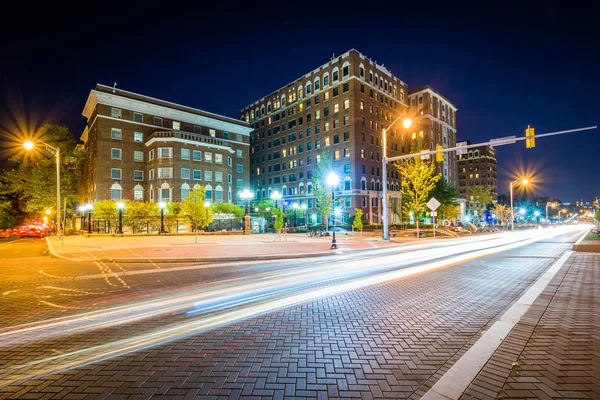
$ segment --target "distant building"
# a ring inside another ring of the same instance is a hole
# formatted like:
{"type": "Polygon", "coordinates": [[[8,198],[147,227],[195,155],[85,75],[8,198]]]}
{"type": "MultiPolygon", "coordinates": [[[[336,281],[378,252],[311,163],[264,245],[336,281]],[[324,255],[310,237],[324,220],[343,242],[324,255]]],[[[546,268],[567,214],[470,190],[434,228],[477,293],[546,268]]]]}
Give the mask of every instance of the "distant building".
{"type": "Polygon", "coordinates": [[[81,202],[85,203],[108,199],[117,200],[124,199],[155,202],[182,201],[196,184],[207,187],[207,200],[218,202],[232,202],[242,204],[237,194],[248,185],[249,135],[252,129],[245,122],[115,88],[98,84],[90,93],[82,114],[87,118],[87,125],[81,137],[85,152],[80,189],[81,202]]]}
{"type": "MultiPolygon", "coordinates": [[[[382,130],[390,125],[396,118],[409,109],[409,98],[414,98],[414,104],[406,115],[416,121],[406,130],[399,120],[387,133],[388,146],[387,155],[392,157],[410,153],[411,147],[418,139],[428,147],[443,143],[446,136],[446,146],[454,145],[456,138],[456,108],[444,97],[429,87],[408,95],[408,85],[383,66],[352,49],[301,76],[240,110],[240,118],[250,124],[253,129],[250,154],[251,184],[255,192],[255,200],[268,199],[274,191],[280,192],[285,200],[307,206],[308,214],[315,214],[320,222],[313,193],[313,179],[321,152],[328,151],[341,181],[336,194],[343,208],[343,218],[354,214],[355,208],[361,208],[366,218],[372,223],[380,224],[382,220],[381,202],[382,198],[382,130]]],[[[399,175],[393,165],[389,163],[387,180],[390,203],[390,222],[396,222],[400,219],[392,210],[399,210],[401,198],[399,175]]],[[[454,156],[450,156],[438,169],[445,173],[452,185],[456,185],[454,156]]]]}
{"type": "MultiPolygon", "coordinates": [[[[456,126],[456,107],[445,97],[441,93],[428,86],[409,92],[410,110],[410,117],[414,123],[410,129],[413,140],[421,140],[425,149],[434,150],[439,144],[444,148],[456,146],[457,131],[456,126]]],[[[442,174],[448,183],[455,187],[457,186],[457,172],[456,155],[454,152],[444,153],[444,161],[436,164],[436,172],[442,174]]]]}
{"type": "MultiPolygon", "coordinates": [[[[473,200],[471,191],[474,186],[481,186],[489,188],[494,201],[498,201],[497,165],[496,150],[491,146],[482,146],[468,149],[468,153],[458,156],[458,188],[457,193],[458,197],[465,198],[468,205],[473,200]]],[[[473,144],[469,141],[466,141],[468,145],[473,144]]]]}

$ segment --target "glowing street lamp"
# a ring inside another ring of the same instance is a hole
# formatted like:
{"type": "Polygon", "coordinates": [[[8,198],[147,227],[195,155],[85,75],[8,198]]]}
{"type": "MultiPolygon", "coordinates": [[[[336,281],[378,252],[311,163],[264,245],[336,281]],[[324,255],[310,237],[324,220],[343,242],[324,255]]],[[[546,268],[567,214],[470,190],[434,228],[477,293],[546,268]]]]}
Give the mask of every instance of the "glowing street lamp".
{"type": "Polygon", "coordinates": [[[159,234],[161,234],[165,233],[164,220],[164,210],[166,207],[166,203],[164,202],[160,202],[158,205],[160,209],[161,213],[161,224],[159,234]]]}
{"type": "MultiPolygon", "coordinates": [[[[60,236],[61,219],[60,218],[60,151],[58,147],[54,147],[42,141],[38,141],[44,145],[46,150],[51,153],[55,156],[56,167],[57,185],[57,201],[56,224],[56,232],[57,236],[60,236]]],[[[31,141],[26,141],[22,144],[27,151],[31,151],[35,147],[35,143],[31,141]]]]}
{"type": "MultiPolygon", "coordinates": [[[[389,240],[389,227],[388,214],[387,191],[387,131],[401,118],[407,113],[403,112],[386,128],[382,128],[382,145],[383,149],[382,160],[382,177],[383,181],[382,200],[382,211],[383,233],[383,240],[389,240]]],[[[411,126],[412,122],[410,119],[407,118],[403,120],[403,125],[406,130],[411,126]]]]}
{"type": "Polygon", "coordinates": [[[301,208],[303,211],[302,215],[303,215],[304,220],[305,224],[304,222],[305,227],[307,226],[307,222],[306,213],[307,205],[303,203],[301,206],[301,208]]]}
{"type": "Polygon", "coordinates": [[[514,231],[514,216],[513,197],[513,186],[517,183],[521,183],[522,185],[526,185],[530,182],[529,181],[528,179],[524,179],[520,180],[518,179],[510,183],[510,191],[511,211],[511,231],[514,231]]]}
{"type": "Polygon", "coordinates": [[[274,200],[275,204],[275,208],[278,208],[278,199],[279,201],[282,197],[282,196],[278,191],[274,191],[271,195],[271,199],[274,200]]]}
{"type": "MultiPolygon", "coordinates": [[[[339,178],[337,174],[334,172],[330,172],[327,178],[327,184],[331,186],[332,192],[332,206],[335,207],[335,189],[339,182],[339,178]]],[[[331,249],[337,249],[337,244],[335,234],[335,224],[336,220],[335,218],[335,214],[334,212],[333,225],[333,229],[332,242],[331,249]]]]}
{"type": "Polygon", "coordinates": [[[254,197],[254,193],[247,189],[243,189],[245,190],[239,195],[241,199],[246,201],[246,204],[244,220],[244,235],[249,234],[251,233],[250,224],[250,217],[249,212],[250,200],[254,197]]]}
{"type": "Polygon", "coordinates": [[[122,230],[123,224],[123,219],[122,221],[123,211],[124,207],[125,209],[125,204],[122,202],[118,202],[117,205],[116,205],[119,211],[119,228],[118,232],[119,234],[123,234],[123,228],[122,230]]]}
{"type": "Polygon", "coordinates": [[[298,207],[299,207],[297,203],[293,203],[292,208],[293,206],[294,212],[294,226],[297,226],[297,211],[298,207]]]}

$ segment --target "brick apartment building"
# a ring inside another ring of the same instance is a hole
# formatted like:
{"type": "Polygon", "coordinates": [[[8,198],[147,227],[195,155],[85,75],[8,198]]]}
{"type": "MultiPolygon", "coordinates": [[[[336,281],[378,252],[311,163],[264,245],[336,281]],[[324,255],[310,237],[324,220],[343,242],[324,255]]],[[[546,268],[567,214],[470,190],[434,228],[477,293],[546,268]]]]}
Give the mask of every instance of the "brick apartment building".
{"type": "MultiPolygon", "coordinates": [[[[442,94],[428,86],[409,92],[410,110],[410,117],[413,123],[412,128],[412,140],[421,140],[424,147],[433,150],[438,144],[445,148],[456,146],[456,107],[451,103],[442,94]]],[[[450,184],[455,187],[457,186],[457,171],[456,156],[454,152],[449,153],[444,153],[444,161],[436,164],[436,172],[441,173],[450,184]]]]}
{"type": "MultiPolygon", "coordinates": [[[[273,191],[281,192],[284,199],[306,205],[309,213],[314,213],[316,204],[312,194],[314,173],[321,153],[328,150],[341,181],[337,194],[346,215],[354,215],[354,208],[361,208],[371,223],[381,223],[382,178],[381,173],[382,129],[390,125],[395,118],[409,109],[409,98],[415,98],[412,113],[416,123],[406,130],[400,121],[388,131],[388,158],[410,153],[411,145],[418,140],[434,149],[437,144],[454,145],[456,140],[456,108],[444,97],[429,87],[409,95],[408,86],[382,65],[376,63],[355,50],[350,50],[270,94],[241,109],[240,118],[252,126],[250,157],[250,182],[257,199],[268,199],[273,191]]],[[[399,176],[394,166],[388,166],[388,191],[390,199],[390,221],[397,221],[392,211],[401,201],[399,176]]],[[[454,158],[448,158],[439,169],[456,186],[456,166],[454,158]]]]}
{"type": "Polygon", "coordinates": [[[98,84],[90,93],[82,114],[87,118],[87,125],[81,137],[85,152],[80,189],[81,201],[86,203],[106,199],[126,199],[155,202],[181,201],[197,183],[207,188],[207,199],[216,202],[239,202],[238,192],[248,187],[249,173],[248,169],[250,126],[245,122],[111,87],[98,84]]]}
{"type": "MultiPolygon", "coordinates": [[[[468,150],[468,153],[458,156],[458,181],[459,183],[457,193],[458,197],[467,199],[467,205],[472,201],[471,190],[474,186],[478,186],[489,187],[494,201],[498,200],[497,164],[496,151],[493,146],[480,146],[468,150]]],[[[472,144],[469,140],[465,142],[469,145],[472,144]]]]}

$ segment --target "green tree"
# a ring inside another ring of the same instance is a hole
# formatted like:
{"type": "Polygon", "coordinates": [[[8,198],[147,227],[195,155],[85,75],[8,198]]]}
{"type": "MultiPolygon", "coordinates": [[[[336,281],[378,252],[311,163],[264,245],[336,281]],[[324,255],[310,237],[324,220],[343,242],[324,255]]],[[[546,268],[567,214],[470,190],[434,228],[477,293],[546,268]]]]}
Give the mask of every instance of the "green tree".
{"type": "Polygon", "coordinates": [[[168,202],[165,208],[164,217],[166,228],[169,232],[177,231],[177,225],[179,220],[185,218],[185,216],[182,211],[181,207],[181,203],[173,202],[168,202]]]}
{"type": "Polygon", "coordinates": [[[214,218],[223,221],[230,221],[244,217],[245,212],[244,208],[230,203],[213,203],[211,206],[213,212],[214,218]]]}
{"type": "Polygon", "coordinates": [[[282,209],[281,208],[277,208],[274,212],[274,213],[276,217],[274,225],[274,229],[278,232],[283,228],[284,224],[284,214],[282,209]]]}
{"type": "MultiPolygon", "coordinates": [[[[16,197],[22,206],[22,210],[31,214],[38,214],[49,208],[56,212],[56,168],[55,157],[49,152],[44,150],[44,145],[38,142],[32,151],[20,151],[11,158],[18,163],[14,169],[3,171],[0,186],[0,198],[11,196],[16,197]]],[[[66,199],[67,203],[67,216],[72,216],[74,212],[74,205],[78,199],[77,191],[80,172],[78,165],[83,158],[83,154],[77,147],[73,136],[65,126],[46,124],[40,128],[38,137],[34,138],[34,142],[40,140],[60,149],[61,157],[60,173],[61,177],[61,210],[66,199]]]]}
{"type": "Polygon", "coordinates": [[[147,226],[146,223],[149,219],[155,219],[159,217],[160,213],[155,203],[144,202],[128,200],[124,200],[125,207],[123,211],[123,224],[127,227],[131,227],[133,231],[132,233],[138,232],[147,226]]]}
{"type": "Polygon", "coordinates": [[[313,194],[316,199],[316,206],[324,221],[326,226],[326,230],[328,230],[328,217],[331,213],[334,206],[330,187],[328,189],[326,181],[328,174],[333,171],[332,160],[329,152],[324,151],[320,154],[313,180],[313,194]]]}
{"type": "Polygon", "coordinates": [[[190,196],[182,201],[181,206],[181,210],[190,220],[193,225],[195,234],[195,243],[197,243],[197,232],[198,228],[203,228],[208,226],[212,222],[213,218],[211,207],[205,207],[205,199],[206,189],[202,186],[196,185],[190,192],[190,196]]]}
{"type": "Polygon", "coordinates": [[[353,228],[362,232],[363,227],[362,216],[363,218],[363,213],[362,209],[356,207],[355,212],[355,216],[353,222],[353,228]]]}
{"type": "Polygon", "coordinates": [[[477,211],[480,217],[485,209],[489,207],[489,204],[492,203],[493,197],[491,193],[491,188],[487,186],[477,185],[470,189],[470,194],[473,199],[468,199],[472,209],[477,211]]]}
{"type": "Polygon", "coordinates": [[[419,219],[422,212],[426,211],[426,204],[429,198],[429,195],[442,175],[434,175],[435,165],[431,160],[423,158],[419,156],[415,157],[398,161],[395,165],[399,172],[401,183],[401,191],[403,195],[403,207],[408,210],[412,210],[415,214],[416,218],[417,235],[419,235],[419,219]]]}
{"type": "Polygon", "coordinates": [[[118,223],[118,215],[117,202],[110,200],[101,200],[93,203],[93,211],[92,209],[93,216],[96,221],[108,221],[111,227],[117,227],[118,223]]]}
{"type": "Polygon", "coordinates": [[[441,178],[437,180],[434,188],[431,192],[428,200],[432,198],[432,197],[438,200],[442,205],[446,205],[455,204],[456,196],[456,188],[449,184],[445,179],[441,178]]]}
{"type": "Polygon", "coordinates": [[[459,211],[456,204],[452,203],[448,203],[450,204],[441,204],[437,210],[436,211],[438,214],[440,220],[446,219],[448,220],[452,220],[456,219],[459,213],[459,211]]]}

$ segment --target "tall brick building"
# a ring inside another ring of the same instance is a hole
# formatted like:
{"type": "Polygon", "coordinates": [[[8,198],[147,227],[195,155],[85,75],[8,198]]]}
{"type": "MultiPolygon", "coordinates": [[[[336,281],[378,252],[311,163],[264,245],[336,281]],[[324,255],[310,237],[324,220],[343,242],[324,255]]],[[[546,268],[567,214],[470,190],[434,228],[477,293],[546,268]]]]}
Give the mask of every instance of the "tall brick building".
{"type": "Polygon", "coordinates": [[[86,203],[106,199],[128,199],[153,202],[166,201],[181,201],[197,183],[207,188],[207,199],[216,202],[240,202],[238,193],[248,186],[249,135],[252,130],[246,122],[98,84],[90,93],[82,114],[87,118],[87,125],[81,137],[85,152],[80,189],[81,201],[86,203]]]}
{"type": "MultiPolygon", "coordinates": [[[[314,173],[321,152],[328,151],[341,181],[337,194],[346,215],[353,215],[355,208],[361,208],[371,223],[381,223],[382,178],[381,173],[382,141],[382,129],[389,126],[395,118],[409,109],[409,98],[415,98],[415,106],[410,108],[416,123],[406,130],[400,121],[388,131],[388,158],[409,153],[412,145],[418,140],[434,147],[438,144],[454,145],[456,140],[456,109],[448,100],[429,87],[409,95],[408,86],[384,67],[355,50],[350,50],[279,89],[240,110],[240,118],[251,125],[250,178],[257,199],[268,199],[273,191],[279,191],[285,199],[306,205],[310,213],[314,213],[316,203],[312,194],[314,173]]],[[[399,178],[396,168],[388,167],[388,187],[390,199],[390,222],[396,220],[391,210],[400,203],[399,178]]],[[[456,186],[456,166],[454,158],[449,157],[439,169],[456,186]]]]}
{"type": "MultiPolygon", "coordinates": [[[[472,201],[471,190],[474,186],[478,186],[489,187],[494,201],[498,200],[497,164],[496,151],[493,146],[482,146],[469,149],[467,154],[458,156],[458,171],[459,183],[457,193],[458,197],[465,198],[468,204],[472,201]]],[[[465,141],[470,145],[471,141],[465,141]]]]}

